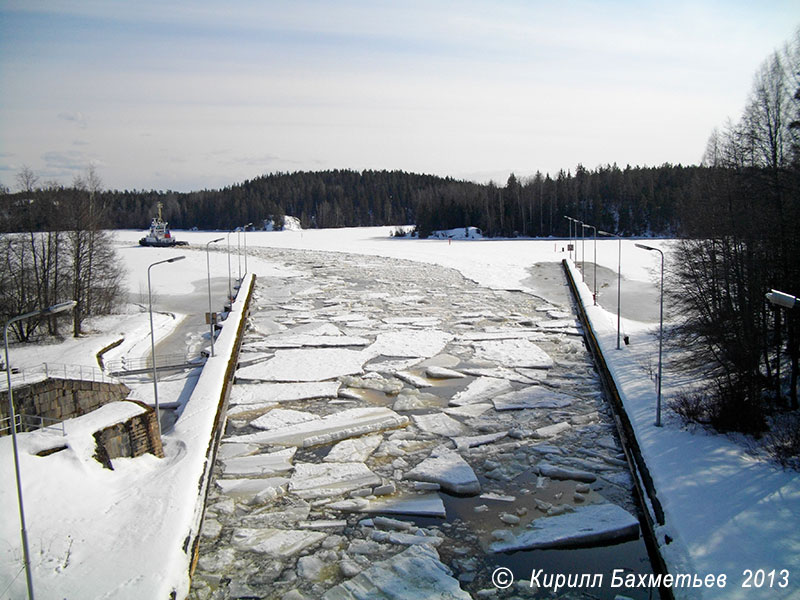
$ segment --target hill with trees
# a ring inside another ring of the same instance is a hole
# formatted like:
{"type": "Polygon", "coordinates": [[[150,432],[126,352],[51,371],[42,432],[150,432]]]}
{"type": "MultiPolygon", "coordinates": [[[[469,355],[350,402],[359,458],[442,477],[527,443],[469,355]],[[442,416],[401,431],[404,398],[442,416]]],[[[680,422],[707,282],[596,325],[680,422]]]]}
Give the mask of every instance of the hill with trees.
{"type": "MultiPolygon", "coordinates": [[[[264,220],[289,215],[298,217],[303,228],[351,227],[385,225],[415,225],[420,236],[425,237],[433,230],[477,226],[489,237],[539,237],[567,235],[566,213],[606,229],[629,235],[675,235],[680,228],[679,203],[693,201],[708,171],[704,167],[664,165],[658,167],[602,166],[590,171],[579,164],[574,173],[561,171],[554,176],[539,173],[523,179],[511,174],[505,184],[484,184],[400,171],[365,171],[339,170],[267,174],[220,190],[206,190],[183,193],[168,191],[101,191],[95,195],[102,206],[105,226],[111,228],[146,228],[155,212],[158,201],[163,204],[163,216],[175,230],[192,228],[228,230],[252,222],[257,229],[264,220]]],[[[7,232],[15,229],[14,207],[27,200],[50,202],[74,195],[74,186],[44,185],[0,195],[0,226],[7,232]]]]}

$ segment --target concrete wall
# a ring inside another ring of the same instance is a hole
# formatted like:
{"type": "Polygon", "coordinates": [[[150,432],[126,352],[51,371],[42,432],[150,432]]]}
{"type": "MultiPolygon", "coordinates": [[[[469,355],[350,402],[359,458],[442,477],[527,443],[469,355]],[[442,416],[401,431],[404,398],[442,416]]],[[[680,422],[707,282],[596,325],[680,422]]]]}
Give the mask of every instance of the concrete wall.
{"type": "Polygon", "coordinates": [[[164,455],[155,415],[155,409],[143,403],[131,400],[144,409],[142,413],[131,418],[124,422],[107,427],[94,433],[96,444],[95,458],[105,467],[113,470],[111,459],[123,457],[135,458],[149,452],[162,459],[164,455]]]}
{"type": "MultiPolygon", "coordinates": [[[[51,419],[63,420],[84,415],[109,402],[124,400],[131,390],[122,383],[109,383],[53,378],[45,380],[25,385],[14,386],[13,391],[14,403],[17,414],[35,415],[51,419]]],[[[3,390],[0,394],[0,418],[8,417],[8,392],[3,390]]]]}

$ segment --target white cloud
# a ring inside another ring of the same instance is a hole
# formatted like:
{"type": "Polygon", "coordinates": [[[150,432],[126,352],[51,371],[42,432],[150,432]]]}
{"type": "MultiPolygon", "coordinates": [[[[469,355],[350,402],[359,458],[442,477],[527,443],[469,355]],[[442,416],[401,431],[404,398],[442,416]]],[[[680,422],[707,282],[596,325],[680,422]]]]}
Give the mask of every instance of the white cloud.
{"type": "Polygon", "coordinates": [[[515,171],[518,175],[608,163],[696,162],[711,129],[742,109],[756,67],[791,31],[784,4],[732,7],[706,2],[656,4],[572,2],[556,4],[511,1],[442,3],[297,2],[282,6],[252,1],[232,5],[207,2],[109,4],[97,1],[61,4],[8,2],[0,11],[21,10],[34,23],[40,14],[64,26],[45,37],[35,30],[16,33],[14,52],[0,52],[0,68],[9,81],[0,100],[0,147],[12,149],[34,168],[59,169],[67,175],[86,166],[89,155],[105,163],[104,181],[111,187],[169,187],[233,183],[264,171],[327,168],[394,168],[446,174],[515,171]],[[51,150],[70,147],[87,155],[51,150]]]}

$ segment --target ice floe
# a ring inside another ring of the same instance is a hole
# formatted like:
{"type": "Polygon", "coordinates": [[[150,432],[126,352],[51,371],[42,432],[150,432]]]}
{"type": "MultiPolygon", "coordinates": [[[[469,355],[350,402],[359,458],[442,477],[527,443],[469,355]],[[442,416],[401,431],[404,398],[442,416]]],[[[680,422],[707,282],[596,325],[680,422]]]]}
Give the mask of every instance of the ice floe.
{"type": "Polygon", "coordinates": [[[512,389],[511,383],[508,380],[489,377],[480,377],[470,383],[467,388],[455,394],[449,403],[452,406],[461,406],[469,404],[479,403],[487,401],[498,395],[502,394],[512,389]]]}
{"type": "Polygon", "coordinates": [[[474,436],[464,436],[452,437],[453,442],[456,444],[456,449],[459,450],[475,447],[499,441],[508,435],[507,431],[474,436]]]}
{"type": "Polygon", "coordinates": [[[488,410],[493,408],[492,404],[479,402],[474,404],[467,404],[460,406],[447,408],[443,411],[449,415],[465,417],[476,417],[481,415],[488,410]]]}
{"type": "Polygon", "coordinates": [[[265,414],[251,421],[250,424],[258,429],[269,430],[280,429],[292,425],[320,419],[320,416],[312,413],[288,409],[274,408],[265,414]]]}
{"type": "Polygon", "coordinates": [[[272,444],[288,446],[308,447],[354,437],[387,429],[405,426],[408,422],[408,418],[400,415],[390,409],[382,407],[351,408],[316,420],[288,426],[281,429],[227,437],[228,442],[247,443],[272,444]]]}
{"type": "Polygon", "coordinates": [[[295,465],[295,470],[289,483],[289,491],[303,499],[309,499],[342,495],[351,491],[380,484],[382,480],[363,463],[357,462],[329,462],[320,464],[316,463],[299,463],[295,465]]]}
{"type": "Polygon", "coordinates": [[[378,434],[345,440],[337,443],[324,458],[323,460],[327,462],[364,462],[380,444],[382,441],[382,435],[378,434]]]}
{"type": "Polygon", "coordinates": [[[466,377],[464,374],[458,371],[444,367],[436,366],[428,366],[426,369],[426,375],[431,378],[438,379],[445,379],[462,378],[466,377]]]}
{"type": "Polygon", "coordinates": [[[339,381],[333,382],[314,382],[280,383],[245,384],[233,386],[229,402],[232,405],[295,401],[316,398],[335,398],[341,386],[339,381]]]}
{"type": "Polygon", "coordinates": [[[571,427],[570,423],[566,422],[561,422],[555,424],[538,428],[533,432],[536,437],[543,438],[548,438],[556,436],[570,429],[571,427]]]}
{"type": "Polygon", "coordinates": [[[551,479],[564,480],[573,480],[586,483],[593,483],[597,478],[595,474],[590,472],[575,469],[571,469],[545,463],[538,464],[538,471],[540,475],[551,479]]]}
{"type": "Polygon", "coordinates": [[[377,499],[355,498],[331,503],[326,505],[326,509],[354,512],[413,516],[436,517],[444,518],[446,514],[444,503],[437,492],[426,492],[425,493],[400,495],[377,499]]]}
{"type": "Polygon", "coordinates": [[[499,411],[522,409],[551,409],[564,408],[571,405],[575,401],[573,397],[557,392],[541,386],[530,386],[523,389],[503,394],[492,399],[495,409],[499,411]]]}
{"type": "Polygon", "coordinates": [[[223,467],[223,471],[226,476],[232,475],[241,476],[255,476],[274,475],[288,471],[292,469],[292,465],[291,461],[296,451],[296,448],[287,448],[287,449],[265,454],[235,457],[222,460],[223,467]]]}
{"type": "Polygon", "coordinates": [[[222,443],[219,447],[217,454],[217,459],[225,459],[252,454],[259,450],[260,446],[253,444],[222,443]]]}
{"type": "Polygon", "coordinates": [[[574,511],[551,517],[543,517],[533,521],[528,530],[516,535],[509,531],[503,540],[494,542],[490,546],[491,552],[504,552],[518,550],[553,548],[591,545],[615,542],[638,537],[639,527],[637,518],[619,506],[609,503],[574,507],[574,511]]]}
{"type": "Polygon", "coordinates": [[[363,347],[370,344],[370,340],[359,336],[295,334],[291,333],[283,333],[266,337],[253,345],[263,349],[267,349],[315,347],[322,348],[354,347],[363,347]]]}
{"type": "Polygon", "coordinates": [[[235,498],[248,499],[265,494],[276,497],[284,493],[289,481],[288,477],[272,477],[268,478],[259,478],[217,479],[216,484],[224,494],[235,498]]]}
{"type": "Polygon", "coordinates": [[[449,341],[454,338],[451,334],[438,330],[399,330],[379,334],[374,344],[365,349],[365,352],[370,353],[375,356],[381,355],[389,357],[410,357],[429,358],[441,352],[449,341]]]}
{"type": "Polygon", "coordinates": [[[417,427],[426,432],[449,437],[464,435],[468,430],[462,423],[443,413],[433,413],[435,414],[411,415],[417,427]]]}
{"type": "Polygon", "coordinates": [[[312,348],[306,349],[277,350],[273,359],[236,370],[236,379],[247,380],[286,382],[299,382],[322,381],[345,375],[360,374],[363,370],[363,364],[373,356],[365,352],[338,348],[312,348]]]}
{"type": "Polygon", "coordinates": [[[231,539],[233,546],[239,549],[266,555],[275,558],[283,558],[292,556],[321,541],[327,533],[305,530],[291,530],[268,528],[261,529],[249,528],[235,528],[231,539]]]}
{"type": "Polygon", "coordinates": [[[480,493],[480,484],[472,468],[460,455],[453,451],[442,451],[436,456],[432,456],[424,460],[404,475],[406,479],[440,484],[441,488],[456,494],[471,495],[480,493]]]}
{"type": "Polygon", "coordinates": [[[476,342],[474,345],[476,356],[483,359],[493,361],[507,367],[539,368],[546,369],[551,368],[554,363],[551,357],[537,345],[525,339],[504,340],[476,342]]]}
{"type": "Polygon", "coordinates": [[[408,371],[397,371],[394,376],[417,388],[429,387],[432,386],[432,383],[424,378],[408,371]]]}
{"type": "Polygon", "coordinates": [[[440,562],[438,554],[432,546],[425,544],[412,546],[391,558],[379,562],[352,578],[330,589],[322,596],[323,600],[363,600],[379,598],[408,599],[424,598],[428,600],[470,600],[470,594],[460,588],[458,580],[452,577],[450,569],[440,562]]]}

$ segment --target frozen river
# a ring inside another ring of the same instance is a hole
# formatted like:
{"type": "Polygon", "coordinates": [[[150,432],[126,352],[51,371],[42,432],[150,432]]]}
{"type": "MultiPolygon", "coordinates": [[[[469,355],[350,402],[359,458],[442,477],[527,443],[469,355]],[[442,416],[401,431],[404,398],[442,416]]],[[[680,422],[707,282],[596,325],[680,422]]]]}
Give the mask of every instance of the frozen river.
{"type": "MultiPolygon", "coordinates": [[[[419,598],[552,597],[551,590],[529,588],[530,574],[603,574],[607,584],[615,568],[630,574],[651,572],[644,544],[637,532],[631,482],[602,390],[557,269],[541,269],[542,295],[487,290],[452,270],[411,261],[310,251],[258,249],[263,258],[288,265],[304,274],[292,279],[259,278],[229,408],[226,433],[218,452],[191,598],[335,598],[376,597],[377,589],[404,589],[419,598]],[[491,578],[499,567],[510,569],[515,582],[504,590],[491,578]]],[[[562,597],[614,598],[619,591],[606,587],[559,592],[562,597]]]]}

